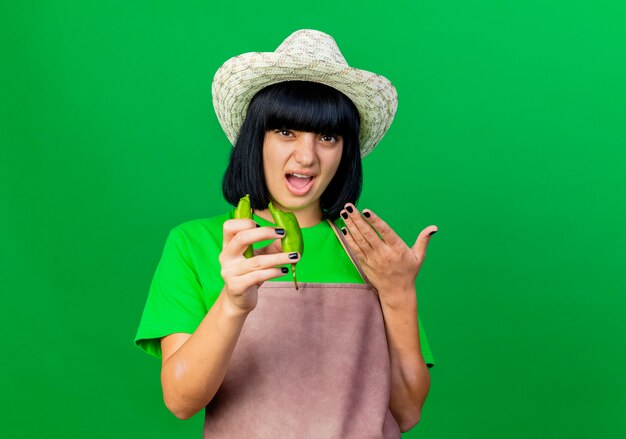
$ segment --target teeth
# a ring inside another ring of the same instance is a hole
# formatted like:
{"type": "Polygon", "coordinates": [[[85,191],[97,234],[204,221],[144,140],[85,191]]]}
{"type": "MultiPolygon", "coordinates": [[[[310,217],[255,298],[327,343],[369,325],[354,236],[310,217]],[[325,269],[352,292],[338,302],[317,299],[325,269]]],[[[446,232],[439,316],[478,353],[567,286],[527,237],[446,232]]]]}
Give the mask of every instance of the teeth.
{"type": "Polygon", "coordinates": [[[303,174],[292,173],[291,175],[295,176],[293,177],[301,178],[305,179],[312,178],[312,176],[308,176],[303,174]]]}

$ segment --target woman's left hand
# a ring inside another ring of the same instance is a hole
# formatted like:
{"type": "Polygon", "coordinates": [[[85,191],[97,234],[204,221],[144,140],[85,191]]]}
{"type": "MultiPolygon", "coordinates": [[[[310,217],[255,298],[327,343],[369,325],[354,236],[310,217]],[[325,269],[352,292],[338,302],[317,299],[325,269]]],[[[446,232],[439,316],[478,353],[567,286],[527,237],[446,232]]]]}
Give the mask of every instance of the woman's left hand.
{"type": "Polygon", "coordinates": [[[342,229],[348,244],[360,263],[367,277],[381,295],[381,300],[388,300],[393,301],[394,297],[382,297],[386,295],[392,295],[396,290],[400,295],[405,291],[414,289],[417,276],[425,259],[427,247],[431,237],[439,228],[433,225],[427,227],[420,232],[414,245],[410,247],[390,228],[388,224],[368,209],[360,213],[353,204],[347,203],[341,213],[347,228],[342,229]]]}

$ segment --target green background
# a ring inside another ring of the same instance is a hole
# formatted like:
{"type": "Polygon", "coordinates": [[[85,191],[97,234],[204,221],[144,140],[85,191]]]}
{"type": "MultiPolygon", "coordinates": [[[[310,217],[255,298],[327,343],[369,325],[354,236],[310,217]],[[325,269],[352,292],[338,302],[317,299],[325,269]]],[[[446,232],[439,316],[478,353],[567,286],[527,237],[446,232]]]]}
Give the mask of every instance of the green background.
{"type": "Polygon", "coordinates": [[[426,225],[438,225],[417,283],[420,311],[437,364],[431,371],[432,387],[419,425],[403,437],[452,438],[626,438],[626,349],[624,250],[626,137],[626,6],[620,1],[478,1],[295,2],[119,1],[98,2],[3,2],[0,11],[0,68],[1,312],[2,347],[0,428],[3,437],[199,438],[203,417],[181,422],[168,412],[162,401],[158,361],[140,352],[132,343],[153,273],[169,229],[187,220],[215,215],[230,207],[221,199],[220,184],[230,146],[212,110],[210,88],[214,72],[228,58],[247,51],[271,51],[295,29],[314,28],[333,34],[350,65],[388,76],[399,91],[398,115],[383,142],[364,160],[365,186],[359,207],[375,210],[410,244],[426,225]]]}

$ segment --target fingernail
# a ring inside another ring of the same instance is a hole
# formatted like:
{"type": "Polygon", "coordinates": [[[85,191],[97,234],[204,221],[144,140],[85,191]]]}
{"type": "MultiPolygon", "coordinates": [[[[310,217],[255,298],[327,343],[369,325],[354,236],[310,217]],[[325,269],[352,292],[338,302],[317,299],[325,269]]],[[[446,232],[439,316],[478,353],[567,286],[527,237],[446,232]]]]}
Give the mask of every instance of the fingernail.
{"type": "Polygon", "coordinates": [[[429,232],[429,236],[431,236],[437,232],[439,230],[436,230],[430,233],[429,232]]]}
{"type": "Polygon", "coordinates": [[[284,274],[288,273],[289,269],[288,271],[288,268],[285,267],[281,267],[281,272],[284,274]]]}
{"type": "Polygon", "coordinates": [[[344,226],[341,230],[344,235],[347,235],[347,231],[345,227],[344,226]]]}
{"type": "Polygon", "coordinates": [[[279,235],[285,235],[285,230],[282,228],[275,228],[275,233],[279,235]]]}
{"type": "Polygon", "coordinates": [[[293,260],[298,259],[298,253],[296,252],[294,253],[290,253],[288,257],[293,260]]]}
{"type": "Polygon", "coordinates": [[[353,209],[352,207],[348,205],[347,207],[346,205],[346,209],[349,213],[353,213],[353,209]]]}
{"type": "Polygon", "coordinates": [[[364,211],[363,214],[366,218],[370,218],[371,215],[370,212],[366,211],[364,211]]]}
{"type": "Polygon", "coordinates": [[[345,212],[341,212],[341,216],[345,219],[347,219],[348,218],[348,214],[345,212]]]}

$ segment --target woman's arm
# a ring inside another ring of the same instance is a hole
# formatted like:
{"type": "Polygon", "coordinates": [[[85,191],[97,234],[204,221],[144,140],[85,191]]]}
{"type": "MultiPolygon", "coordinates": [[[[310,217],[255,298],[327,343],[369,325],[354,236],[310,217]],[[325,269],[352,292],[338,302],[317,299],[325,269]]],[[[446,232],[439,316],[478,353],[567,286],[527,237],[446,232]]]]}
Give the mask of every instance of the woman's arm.
{"type": "Polygon", "coordinates": [[[216,393],[223,380],[242,328],[248,313],[240,311],[229,303],[223,291],[193,334],[178,333],[167,336],[161,340],[162,354],[162,364],[161,379],[164,401],[168,409],[179,419],[188,419],[206,406],[216,393]]]}
{"type": "MultiPolygon", "coordinates": [[[[426,364],[421,352],[416,292],[415,289],[403,292],[395,291],[396,302],[391,304],[381,299],[381,304],[383,312],[390,356],[391,374],[391,391],[389,407],[402,432],[409,431],[419,422],[422,409],[430,388],[430,375],[426,364]]],[[[381,298],[391,296],[379,291],[381,298]]]]}
{"type": "Polygon", "coordinates": [[[370,210],[365,210],[362,216],[353,204],[348,203],[341,214],[348,230],[343,230],[346,240],[357,257],[367,276],[379,293],[383,312],[390,356],[391,370],[391,386],[390,409],[403,432],[409,430],[419,422],[422,408],[430,388],[430,376],[421,352],[415,282],[425,258],[426,250],[432,235],[437,229],[430,226],[421,231],[414,245],[410,249],[387,224],[370,210]]]}
{"type": "Polygon", "coordinates": [[[279,277],[285,274],[279,266],[298,261],[300,254],[294,259],[289,258],[289,254],[281,252],[279,241],[285,235],[283,230],[270,227],[258,227],[255,222],[249,219],[235,219],[226,221],[223,226],[224,232],[223,248],[219,258],[224,287],[214,304],[193,334],[179,333],[169,335],[161,339],[162,355],[162,365],[161,380],[165,404],[174,415],[181,419],[188,419],[206,406],[212,399],[222,383],[247,315],[256,308],[258,286],[270,279],[279,277]],[[274,243],[261,249],[255,250],[255,256],[247,259],[242,254],[250,244],[274,238],[274,243]]]}

